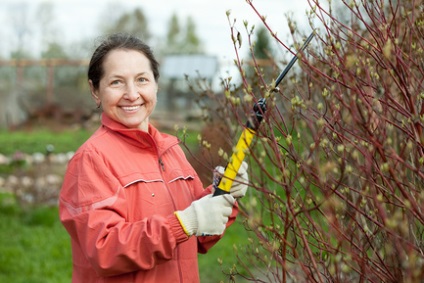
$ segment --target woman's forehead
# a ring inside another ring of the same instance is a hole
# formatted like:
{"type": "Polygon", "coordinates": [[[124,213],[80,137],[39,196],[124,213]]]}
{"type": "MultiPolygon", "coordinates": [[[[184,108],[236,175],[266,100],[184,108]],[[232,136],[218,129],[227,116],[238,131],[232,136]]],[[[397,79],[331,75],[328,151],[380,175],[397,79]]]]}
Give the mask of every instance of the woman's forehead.
{"type": "Polygon", "coordinates": [[[136,50],[121,49],[117,49],[109,52],[106,56],[103,63],[105,70],[109,68],[115,68],[119,67],[126,68],[143,68],[150,67],[150,63],[148,58],[141,52],[136,50]]]}

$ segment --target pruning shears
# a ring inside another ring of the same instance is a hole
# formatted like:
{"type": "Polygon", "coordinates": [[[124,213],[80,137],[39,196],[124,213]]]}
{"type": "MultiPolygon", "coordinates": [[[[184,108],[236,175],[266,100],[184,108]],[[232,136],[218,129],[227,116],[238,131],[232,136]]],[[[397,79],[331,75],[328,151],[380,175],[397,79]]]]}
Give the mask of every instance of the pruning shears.
{"type": "MultiPolygon", "coordinates": [[[[218,182],[214,182],[214,196],[229,194],[234,181],[252,141],[260,125],[266,111],[266,98],[261,98],[253,105],[253,112],[247,122],[245,127],[242,132],[230,159],[229,162],[225,168],[223,175],[218,182]]],[[[300,50],[292,59],[276,80],[274,88],[274,91],[278,91],[278,86],[279,84],[298,59],[298,54],[306,48],[315,34],[312,32],[306,40],[300,50]]]]}

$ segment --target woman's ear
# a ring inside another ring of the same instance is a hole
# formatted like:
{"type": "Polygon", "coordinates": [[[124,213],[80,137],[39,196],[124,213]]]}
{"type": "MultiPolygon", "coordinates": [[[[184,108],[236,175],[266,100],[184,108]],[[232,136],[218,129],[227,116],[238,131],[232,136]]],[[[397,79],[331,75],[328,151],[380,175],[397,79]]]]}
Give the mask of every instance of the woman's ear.
{"type": "Polygon", "coordinates": [[[98,90],[96,89],[95,88],[93,84],[92,80],[87,81],[89,82],[89,86],[90,88],[91,94],[96,103],[96,105],[100,105],[101,101],[98,95],[98,90]]]}

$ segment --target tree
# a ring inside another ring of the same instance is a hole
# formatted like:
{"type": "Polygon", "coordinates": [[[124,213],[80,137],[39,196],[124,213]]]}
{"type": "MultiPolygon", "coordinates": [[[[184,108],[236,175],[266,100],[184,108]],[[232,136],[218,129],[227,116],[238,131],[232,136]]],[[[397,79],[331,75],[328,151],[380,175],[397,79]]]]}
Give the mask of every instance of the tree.
{"type": "Polygon", "coordinates": [[[257,29],[256,33],[256,37],[255,42],[253,46],[253,53],[255,58],[258,59],[270,59],[273,57],[272,54],[272,48],[270,44],[269,30],[264,27],[265,26],[261,26],[257,29]]]}
{"type": "MultiPolygon", "coordinates": [[[[271,63],[273,58],[273,48],[271,47],[270,40],[269,31],[266,27],[262,26],[256,28],[253,26],[248,34],[248,40],[250,45],[249,52],[250,64],[246,68],[246,77],[251,81],[251,85],[254,89],[253,91],[257,92],[257,88],[260,84],[260,79],[272,77],[274,71],[274,67],[271,63]]],[[[239,41],[241,36],[239,32],[238,33],[239,41]]],[[[246,29],[248,28],[246,25],[246,29]]]]}
{"type": "Polygon", "coordinates": [[[110,22],[112,23],[103,28],[106,34],[115,33],[119,32],[131,34],[142,39],[147,42],[150,40],[151,36],[150,32],[148,28],[148,22],[143,12],[140,8],[137,8],[131,12],[124,13],[118,18],[114,21],[110,22]]]}
{"type": "Polygon", "coordinates": [[[39,29],[38,31],[41,38],[42,53],[45,53],[54,46],[58,48],[57,37],[57,31],[55,21],[55,15],[54,4],[51,2],[43,2],[38,5],[36,15],[37,15],[36,19],[39,29]]]}
{"type": "Polygon", "coordinates": [[[192,17],[188,17],[184,28],[181,27],[180,20],[175,12],[171,17],[168,23],[168,31],[167,29],[165,44],[160,47],[161,54],[199,54],[204,53],[202,43],[196,32],[196,26],[194,21],[192,17]]]}
{"type": "Polygon", "coordinates": [[[183,49],[185,53],[191,54],[202,53],[203,51],[202,43],[196,32],[196,26],[194,21],[192,17],[190,15],[188,18],[187,16],[186,27],[185,32],[183,40],[184,44],[182,49],[183,49]]]}
{"type": "Polygon", "coordinates": [[[181,29],[178,16],[174,13],[173,13],[169,21],[168,26],[168,30],[166,36],[166,49],[164,52],[171,54],[175,52],[176,51],[171,51],[174,49],[178,49],[179,42],[181,41],[181,29]]]}
{"type": "Polygon", "coordinates": [[[59,43],[51,42],[46,47],[45,51],[42,52],[41,57],[41,58],[52,59],[64,58],[68,58],[68,56],[66,52],[62,46],[59,43]]]}
{"type": "Polygon", "coordinates": [[[17,59],[21,58],[30,57],[31,53],[28,46],[31,46],[27,43],[32,31],[30,23],[30,19],[28,7],[25,3],[21,2],[22,3],[17,3],[9,4],[9,11],[10,9],[9,18],[11,23],[13,27],[13,31],[12,33],[16,40],[16,45],[12,49],[12,56],[17,59]]]}

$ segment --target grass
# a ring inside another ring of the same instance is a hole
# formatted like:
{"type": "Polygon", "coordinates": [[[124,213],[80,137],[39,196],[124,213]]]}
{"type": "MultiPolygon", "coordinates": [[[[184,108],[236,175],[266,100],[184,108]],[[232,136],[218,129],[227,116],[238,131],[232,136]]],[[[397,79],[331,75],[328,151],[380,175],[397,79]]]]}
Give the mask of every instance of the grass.
{"type": "MultiPolygon", "coordinates": [[[[239,249],[248,244],[248,239],[247,241],[248,234],[244,227],[240,218],[237,218],[234,224],[227,229],[223,238],[204,255],[199,255],[199,262],[200,282],[229,282],[228,277],[226,275],[237,261],[236,255],[234,251],[234,246],[239,249]]],[[[237,282],[243,282],[238,279],[237,282]]]]}
{"type": "MultiPolygon", "coordinates": [[[[70,241],[69,236],[58,219],[58,208],[42,206],[23,209],[16,202],[12,194],[0,193],[0,282],[29,283],[58,283],[71,281],[72,265],[70,241]]],[[[56,152],[62,152],[75,151],[92,133],[86,130],[53,132],[46,129],[37,131],[24,132],[19,131],[13,132],[0,132],[1,154],[9,155],[19,151],[30,154],[36,152],[44,152],[46,144],[53,144],[56,152]]],[[[239,218],[228,230],[224,238],[205,255],[199,255],[199,269],[202,282],[228,282],[221,270],[228,271],[236,260],[233,250],[233,245],[242,246],[247,243],[247,236],[239,218]]],[[[194,148],[197,143],[197,134],[191,132],[185,142],[194,148]]]]}
{"type": "Polygon", "coordinates": [[[46,129],[41,130],[33,131],[18,131],[14,132],[0,131],[0,145],[1,143],[0,153],[6,155],[10,155],[18,151],[24,152],[28,154],[38,152],[45,153],[47,145],[54,145],[54,152],[58,152],[62,153],[76,150],[91,134],[93,132],[86,130],[64,130],[60,132],[53,132],[46,129]]]}
{"type": "MultiPolygon", "coordinates": [[[[71,151],[75,151],[90,137],[94,130],[89,130],[81,129],[75,130],[65,129],[58,132],[43,128],[39,130],[25,131],[15,131],[11,132],[3,130],[0,130],[0,153],[6,155],[11,155],[18,151],[30,154],[37,152],[45,153],[47,145],[54,145],[54,152],[63,153],[71,151]]],[[[168,133],[176,136],[181,139],[190,147],[197,147],[198,144],[197,133],[189,130],[185,135],[182,131],[169,130],[168,133]]]]}
{"type": "Polygon", "coordinates": [[[0,282],[29,283],[70,282],[71,274],[71,260],[70,239],[58,219],[57,207],[39,207],[28,210],[23,210],[17,206],[12,195],[4,193],[0,195],[0,282]]]}

